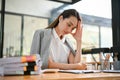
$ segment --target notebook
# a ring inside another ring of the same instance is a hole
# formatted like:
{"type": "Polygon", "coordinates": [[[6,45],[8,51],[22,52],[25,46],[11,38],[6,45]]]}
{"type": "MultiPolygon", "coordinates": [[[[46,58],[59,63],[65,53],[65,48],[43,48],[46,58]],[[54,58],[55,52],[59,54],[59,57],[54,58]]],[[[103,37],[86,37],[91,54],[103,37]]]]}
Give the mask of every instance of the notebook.
{"type": "Polygon", "coordinates": [[[120,73],[120,70],[102,70],[102,72],[109,73],[120,73]]]}

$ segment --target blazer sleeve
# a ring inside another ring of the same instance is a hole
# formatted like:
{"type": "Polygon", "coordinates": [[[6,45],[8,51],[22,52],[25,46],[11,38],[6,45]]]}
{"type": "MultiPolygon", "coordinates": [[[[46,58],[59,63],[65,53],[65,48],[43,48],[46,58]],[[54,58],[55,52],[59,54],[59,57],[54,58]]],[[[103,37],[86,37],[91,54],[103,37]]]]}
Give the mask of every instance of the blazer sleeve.
{"type": "Polygon", "coordinates": [[[40,54],[40,51],[39,53],[40,49],[40,43],[41,45],[40,36],[41,30],[36,30],[33,37],[31,48],[30,50],[30,54],[40,54]]]}

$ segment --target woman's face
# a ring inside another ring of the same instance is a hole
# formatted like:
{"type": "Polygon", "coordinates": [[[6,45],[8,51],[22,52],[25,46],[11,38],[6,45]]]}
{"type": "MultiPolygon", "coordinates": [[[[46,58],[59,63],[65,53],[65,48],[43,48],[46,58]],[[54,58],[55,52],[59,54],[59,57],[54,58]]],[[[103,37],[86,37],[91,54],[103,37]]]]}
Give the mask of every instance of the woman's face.
{"type": "Polygon", "coordinates": [[[78,21],[76,17],[72,16],[71,16],[68,18],[63,19],[63,16],[60,16],[59,21],[58,27],[59,31],[60,34],[63,35],[67,34],[72,33],[72,32],[77,26],[78,21]]]}

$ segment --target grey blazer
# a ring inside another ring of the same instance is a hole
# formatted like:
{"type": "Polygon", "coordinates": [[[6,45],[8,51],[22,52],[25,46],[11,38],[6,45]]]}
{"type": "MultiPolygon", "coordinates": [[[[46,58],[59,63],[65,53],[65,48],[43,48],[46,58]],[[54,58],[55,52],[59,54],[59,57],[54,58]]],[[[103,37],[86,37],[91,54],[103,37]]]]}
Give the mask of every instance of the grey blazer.
{"type": "MultiPolygon", "coordinates": [[[[34,34],[31,47],[30,54],[40,54],[40,55],[42,62],[42,69],[44,69],[48,68],[48,57],[50,52],[50,48],[48,47],[50,47],[51,39],[52,29],[39,29],[41,30],[36,30],[35,34],[34,34]]],[[[66,43],[70,49],[73,54],[75,55],[75,50],[73,48],[71,43],[69,43],[71,42],[66,39],[66,43]]]]}

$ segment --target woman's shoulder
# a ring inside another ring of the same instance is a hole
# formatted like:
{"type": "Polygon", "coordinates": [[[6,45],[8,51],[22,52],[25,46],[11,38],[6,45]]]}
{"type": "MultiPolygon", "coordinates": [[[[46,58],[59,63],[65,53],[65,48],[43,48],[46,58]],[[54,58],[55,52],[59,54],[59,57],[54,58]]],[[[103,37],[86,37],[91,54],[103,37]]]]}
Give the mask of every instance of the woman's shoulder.
{"type": "Polygon", "coordinates": [[[53,29],[40,29],[36,30],[36,32],[48,32],[52,30],[53,29]]]}
{"type": "Polygon", "coordinates": [[[42,35],[46,35],[46,36],[51,34],[52,29],[39,29],[35,31],[35,34],[42,35]]]}
{"type": "Polygon", "coordinates": [[[46,29],[38,29],[34,32],[42,32],[46,29]]]}

